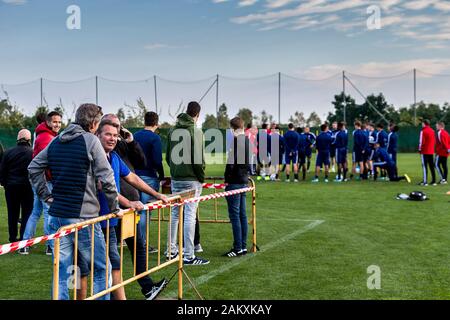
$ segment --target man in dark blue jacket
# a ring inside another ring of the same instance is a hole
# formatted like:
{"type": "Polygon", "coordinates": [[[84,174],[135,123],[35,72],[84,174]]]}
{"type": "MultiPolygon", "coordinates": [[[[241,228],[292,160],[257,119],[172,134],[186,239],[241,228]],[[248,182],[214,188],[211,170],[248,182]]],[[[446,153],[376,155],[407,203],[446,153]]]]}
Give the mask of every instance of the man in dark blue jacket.
{"type": "Polygon", "coordinates": [[[317,155],[316,164],[315,177],[311,182],[319,182],[318,176],[321,168],[323,165],[325,169],[325,177],[324,182],[328,182],[328,178],[330,162],[330,150],[332,141],[332,137],[328,132],[328,124],[321,124],[321,133],[317,136],[316,143],[317,155]]]}
{"type": "Polygon", "coordinates": [[[387,151],[390,156],[394,162],[394,163],[396,167],[396,173],[397,171],[397,160],[398,140],[398,136],[397,132],[399,131],[399,127],[395,124],[391,124],[389,128],[390,132],[388,136],[387,145],[387,151]]]}
{"type": "Polygon", "coordinates": [[[335,182],[347,181],[346,177],[348,170],[347,160],[348,144],[348,135],[347,131],[345,127],[345,123],[339,121],[337,128],[337,132],[335,136],[336,160],[338,167],[338,171],[335,182]]]}
{"type": "MultiPolygon", "coordinates": [[[[389,181],[395,182],[403,180],[407,180],[409,184],[411,181],[408,175],[406,174],[400,177],[397,175],[396,170],[395,163],[384,148],[381,148],[380,143],[376,142],[374,146],[375,148],[375,156],[374,158],[378,160],[373,164],[375,168],[380,168],[386,170],[388,174],[389,181]]],[[[378,179],[377,178],[377,170],[375,170],[374,180],[378,179]]]]}
{"type": "Polygon", "coordinates": [[[294,169],[294,181],[298,183],[298,158],[299,134],[295,130],[293,123],[289,123],[288,127],[288,131],[284,134],[285,150],[286,177],[286,182],[290,182],[290,177],[291,167],[291,163],[294,169]]]}
{"type": "MultiPolygon", "coordinates": [[[[144,119],[145,128],[139,131],[134,134],[135,141],[139,144],[143,151],[145,156],[146,162],[145,166],[142,168],[136,169],[136,174],[154,190],[158,192],[160,188],[160,183],[164,178],[164,172],[162,160],[162,145],[160,136],[154,132],[158,129],[158,123],[159,117],[157,113],[153,112],[146,112],[144,119]]],[[[146,211],[141,211],[139,225],[142,235],[147,235],[147,222],[146,211]]],[[[145,204],[155,200],[153,197],[146,193],[140,192],[140,201],[145,204]]],[[[150,252],[157,252],[158,249],[150,248],[150,252]]]]}
{"type": "MultiPolygon", "coordinates": [[[[97,195],[100,186],[105,196],[111,213],[119,210],[117,189],[115,183],[113,170],[108,162],[105,151],[97,137],[93,134],[97,129],[101,119],[102,113],[101,107],[94,104],[83,104],[76,110],[75,122],[71,124],[42,151],[33,159],[28,168],[30,180],[39,197],[50,205],[49,212],[48,230],[50,234],[56,233],[62,227],[82,222],[99,216],[100,207],[97,195]],[[48,189],[45,176],[45,170],[49,170],[52,177],[53,187],[52,192],[48,189]]],[[[60,243],[59,278],[59,299],[65,300],[69,299],[68,285],[70,280],[74,257],[74,233],[61,238],[60,243]]],[[[94,260],[94,294],[106,289],[106,272],[107,266],[105,240],[99,224],[94,224],[95,255],[102,258],[94,260]]],[[[78,231],[78,253],[89,266],[91,259],[91,228],[84,228],[78,231]]],[[[106,295],[102,299],[108,299],[110,295],[106,295]]]]}
{"type": "Polygon", "coordinates": [[[308,126],[304,128],[304,132],[303,133],[306,137],[306,139],[308,143],[308,145],[305,150],[307,162],[307,170],[309,173],[310,168],[312,153],[312,151],[316,143],[316,136],[314,133],[310,132],[310,128],[308,126]]]}
{"type": "Polygon", "coordinates": [[[354,124],[355,128],[353,135],[353,144],[354,142],[353,149],[353,174],[356,174],[356,166],[359,165],[360,171],[360,179],[367,179],[367,177],[364,173],[364,154],[367,150],[369,141],[366,135],[361,128],[361,122],[356,120],[354,124]]]}

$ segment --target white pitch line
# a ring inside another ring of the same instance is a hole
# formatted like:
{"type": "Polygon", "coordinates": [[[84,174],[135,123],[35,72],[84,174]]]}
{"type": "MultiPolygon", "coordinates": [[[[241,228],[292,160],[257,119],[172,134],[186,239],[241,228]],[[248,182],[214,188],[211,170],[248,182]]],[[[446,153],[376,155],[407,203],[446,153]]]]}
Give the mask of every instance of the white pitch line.
{"type": "MultiPolygon", "coordinates": [[[[248,254],[238,258],[233,261],[222,266],[212,271],[207,274],[201,276],[194,281],[194,284],[197,286],[201,285],[207,282],[213,278],[221,274],[226,272],[235,267],[255,256],[254,254],[248,254]]],[[[279,247],[283,243],[287,241],[291,240],[300,235],[322,224],[326,220],[312,220],[314,221],[303,228],[293,232],[281,238],[274,242],[270,242],[269,244],[265,245],[260,249],[259,254],[263,253],[269,250],[279,247]]],[[[177,295],[177,291],[174,290],[167,293],[167,296],[177,295]]],[[[186,268],[188,271],[190,267],[186,268]]]]}
{"type": "Polygon", "coordinates": [[[257,222],[264,221],[292,221],[309,222],[314,222],[319,220],[313,219],[306,219],[288,218],[281,218],[283,217],[275,218],[263,218],[259,217],[258,219],[257,217],[257,222]]]}

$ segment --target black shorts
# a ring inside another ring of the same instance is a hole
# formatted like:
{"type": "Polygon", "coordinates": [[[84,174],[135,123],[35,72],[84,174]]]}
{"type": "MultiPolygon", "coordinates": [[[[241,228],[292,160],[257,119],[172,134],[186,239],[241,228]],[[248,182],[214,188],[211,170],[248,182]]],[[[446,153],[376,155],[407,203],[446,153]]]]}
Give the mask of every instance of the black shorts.
{"type": "Polygon", "coordinates": [[[306,164],[306,153],[303,151],[299,151],[298,156],[298,162],[296,162],[300,165],[302,165],[306,164]]]}

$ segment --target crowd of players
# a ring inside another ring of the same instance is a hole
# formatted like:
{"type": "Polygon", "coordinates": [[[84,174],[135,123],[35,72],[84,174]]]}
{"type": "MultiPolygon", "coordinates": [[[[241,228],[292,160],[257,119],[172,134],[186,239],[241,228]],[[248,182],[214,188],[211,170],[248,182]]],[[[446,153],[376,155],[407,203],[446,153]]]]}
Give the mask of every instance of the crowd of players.
{"type": "MultiPolygon", "coordinates": [[[[344,122],[323,123],[320,127],[320,133],[314,134],[309,127],[296,128],[291,122],[288,126],[288,130],[282,134],[280,127],[273,123],[270,128],[265,123],[260,130],[253,126],[248,126],[245,133],[253,144],[251,174],[257,176],[257,180],[266,180],[279,181],[282,171],[286,174],[286,182],[290,182],[292,170],[294,175],[294,182],[300,182],[299,174],[301,170],[303,182],[306,180],[306,175],[311,169],[312,152],[316,150],[316,160],[312,182],[317,183],[323,171],[323,182],[329,182],[330,172],[336,172],[334,182],[345,182],[352,179],[361,180],[373,179],[378,180],[398,181],[403,180],[411,181],[407,174],[399,175],[397,166],[398,136],[399,126],[390,122],[387,133],[382,123],[375,124],[369,121],[365,122],[354,121],[353,146],[349,146],[349,133],[344,122]],[[352,156],[351,167],[347,158],[350,151],[352,156]]],[[[435,168],[440,176],[439,184],[447,184],[448,171],[447,166],[447,159],[450,147],[449,136],[442,121],[436,124],[437,133],[431,128],[429,120],[423,120],[423,129],[420,135],[419,150],[421,155],[424,178],[420,184],[427,185],[427,167],[429,167],[432,177],[431,184],[436,186],[435,168]]]]}

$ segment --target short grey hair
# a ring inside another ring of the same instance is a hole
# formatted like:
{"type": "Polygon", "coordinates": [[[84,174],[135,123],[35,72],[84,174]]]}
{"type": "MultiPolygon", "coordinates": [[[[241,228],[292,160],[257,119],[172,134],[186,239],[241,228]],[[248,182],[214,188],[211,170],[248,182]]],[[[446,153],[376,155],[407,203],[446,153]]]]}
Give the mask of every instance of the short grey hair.
{"type": "Polygon", "coordinates": [[[89,131],[90,126],[95,123],[99,123],[103,114],[102,112],[102,108],[99,106],[95,104],[82,104],[77,110],[75,116],[75,122],[81,126],[84,130],[89,131]]]}

